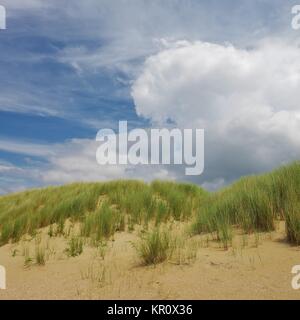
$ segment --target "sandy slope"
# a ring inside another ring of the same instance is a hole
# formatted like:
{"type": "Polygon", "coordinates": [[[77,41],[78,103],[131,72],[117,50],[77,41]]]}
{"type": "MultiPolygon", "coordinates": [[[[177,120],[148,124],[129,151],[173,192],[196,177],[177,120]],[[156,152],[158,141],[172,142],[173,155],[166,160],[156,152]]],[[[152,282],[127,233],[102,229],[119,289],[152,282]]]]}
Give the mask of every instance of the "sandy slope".
{"type": "Polygon", "coordinates": [[[292,275],[291,270],[293,266],[300,263],[300,247],[290,247],[284,240],[284,233],[281,226],[280,230],[271,234],[261,235],[257,248],[257,238],[249,237],[245,245],[245,239],[240,236],[236,236],[233,247],[227,251],[219,248],[217,244],[211,241],[206,246],[200,240],[195,261],[190,261],[186,264],[178,265],[176,260],[161,264],[155,267],[146,267],[140,266],[136,252],[132,245],[137,238],[136,234],[123,233],[117,234],[114,241],[110,242],[105,252],[105,258],[103,259],[103,249],[85,247],[83,254],[78,257],[68,258],[64,252],[68,240],[61,238],[44,240],[47,247],[47,261],[45,266],[32,265],[24,268],[24,249],[27,245],[33,253],[35,246],[35,240],[14,245],[6,245],[0,249],[0,265],[6,266],[7,274],[7,290],[0,290],[0,299],[300,299],[300,291],[293,290],[291,286],[292,275]]]}

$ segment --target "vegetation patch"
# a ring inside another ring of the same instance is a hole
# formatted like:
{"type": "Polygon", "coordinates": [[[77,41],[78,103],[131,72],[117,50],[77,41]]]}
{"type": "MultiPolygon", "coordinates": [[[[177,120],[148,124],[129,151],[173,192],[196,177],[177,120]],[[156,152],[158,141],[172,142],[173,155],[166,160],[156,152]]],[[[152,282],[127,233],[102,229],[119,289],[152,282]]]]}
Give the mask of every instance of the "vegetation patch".
{"type": "Polygon", "coordinates": [[[287,237],[289,242],[296,245],[300,245],[300,161],[263,175],[244,177],[230,186],[214,193],[210,193],[195,185],[171,182],[155,181],[149,184],[139,181],[114,181],[106,183],[80,183],[63,186],[32,190],[0,197],[0,246],[12,242],[17,242],[26,235],[35,236],[41,228],[48,227],[48,236],[53,237],[62,235],[69,239],[70,231],[66,222],[80,226],[80,233],[71,238],[68,249],[71,256],[80,254],[81,242],[88,238],[95,243],[112,239],[115,232],[132,231],[138,226],[142,226],[146,230],[155,230],[146,236],[139,250],[144,259],[145,263],[156,263],[165,259],[171,247],[170,240],[165,232],[159,231],[161,226],[174,221],[191,222],[191,234],[212,234],[226,250],[231,246],[234,229],[242,229],[245,234],[264,232],[269,232],[275,229],[275,220],[285,220],[287,237]]]}

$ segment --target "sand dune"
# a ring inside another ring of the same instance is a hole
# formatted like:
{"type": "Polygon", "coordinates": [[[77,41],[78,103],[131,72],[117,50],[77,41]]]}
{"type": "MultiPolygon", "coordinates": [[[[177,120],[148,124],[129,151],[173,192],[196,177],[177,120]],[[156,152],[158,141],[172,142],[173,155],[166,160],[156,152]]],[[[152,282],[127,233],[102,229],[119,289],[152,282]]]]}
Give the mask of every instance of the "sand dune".
{"type": "Polygon", "coordinates": [[[68,257],[64,251],[68,241],[62,237],[56,238],[49,238],[44,231],[41,234],[40,244],[44,243],[46,252],[46,265],[38,266],[33,261],[24,266],[24,251],[29,250],[33,254],[37,239],[22,241],[17,244],[9,244],[0,248],[0,263],[6,267],[7,273],[7,290],[0,290],[0,299],[300,299],[300,290],[294,290],[291,285],[292,275],[291,270],[294,265],[300,264],[300,248],[291,246],[285,242],[284,222],[280,222],[275,232],[248,236],[236,235],[231,248],[224,250],[214,241],[210,239],[205,240],[199,236],[193,237],[193,241],[197,244],[194,257],[181,259],[177,257],[155,266],[142,266],[132,244],[138,239],[137,233],[117,232],[113,241],[109,241],[105,248],[93,248],[86,245],[82,254],[77,257],[68,257]]]}

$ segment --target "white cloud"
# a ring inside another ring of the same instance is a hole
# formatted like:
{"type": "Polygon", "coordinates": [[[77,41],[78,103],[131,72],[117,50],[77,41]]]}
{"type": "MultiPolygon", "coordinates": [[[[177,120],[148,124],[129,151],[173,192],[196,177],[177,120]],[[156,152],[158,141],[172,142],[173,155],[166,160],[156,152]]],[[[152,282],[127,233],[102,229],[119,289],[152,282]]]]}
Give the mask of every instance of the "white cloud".
{"type": "Polygon", "coordinates": [[[29,170],[19,167],[7,161],[0,160],[0,195],[12,192],[22,191],[30,186],[30,182],[27,180],[33,178],[38,179],[38,171],[33,168],[29,170]]]}
{"type": "Polygon", "coordinates": [[[206,135],[206,180],[224,179],[228,181],[240,175],[269,169],[274,166],[300,157],[300,89],[300,49],[296,46],[274,40],[261,43],[257,48],[250,50],[243,50],[230,45],[222,45],[200,42],[183,42],[170,44],[168,48],[146,60],[143,71],[133,85],[132,92],[138,115],[151,119],[153,123],[163,123],[170,119],[175,121],[180,128],[205,128],[206,135]]]}
{"type": "MultiPolygon", "coordinates": [[[[135,76],[140,67],[140,63],[146,57],[157,52],[158,48],[155,39],[162,38],[178,39],[182,38],[191,40],[200,39],[207,39],[221,42],[229,39],[235,43],[250,45],[258,39],[286,28],[290,29],[290,11],[285,11],[286,4],[280,1],[268,6],[266,14],[262,14],[266,8],[262,5],[249,0],[239,4],[229,1],[222,3],[191,0],[179,1],[167,0],[163,1],[157,0],[148,1],[134,0],[113,1],[109,0],[87,0],[83,1],[53,0],[2,0],[1,3],[7,7],[9,17],[8,24],[12,22],[15,37],[19,35],[39,39],[44,38],[51,41],[54,51],[43,53],[18,51],[12,50],[6,46],[1,50],[1,57],[3,61],[34,64],[40,61],[52,59],[72,66],[78,71],[87,71],[82,78],[95,72],[103,72],[103,68],[116,69],[127,76],[120,76],[115,80],[123,83],[127,87],[135,76]],[[28,25],[23,25],[24,21],[28,21],[28,25]],[[277,18],[270,20],[269,16],[277,18]],[[64,45],[55,47],[59,43],[64,45]]],[[[84,106],[72,107],[72,92],[69,85],[75,86],[75,78],[67,76],[63,81],[67,84],[59,83],[59,87],[64,86],[63,90],[49,90],[48,86],[41,91],[39,78],[24,85],[24,81],[13,80],[14,87],[12,91],[10,82],[6,87],[4,82],[0,103],[1,110],[28,113],[52,115],[67,118],[74,118],[79,114],[85,114],[84,106]]],[[[34,72],[30,78],[35,78],[34,72]]]]}
{"type": "Polygon", "coordinates": [[[174,179],[175,175],[162,166],[152,166],[112,165],[99,165],[96,160],[96,151],[99,145],[96,141],[88,139],[74,139],[66,143],[58,146],[53,150],[54,154],[48,158],[49,164],[46,169],[40,172],[42,180],[46,183],[66,183],[78,181],[102,181],[118,179],[143,179],[147,181],[160,178],[161,179],[174,179]]]}
{"type": "Polygon", "coordinates": [[[96,150],[99,145],[95,140],[87,139],[74,139],[60,144],[46,145],[24,142],[8,141],[2,140],[0,144],[0,150],[8,151],[31,156],[32,157],[43,157],[45,162],[39,163],[31,159],[27,159],[27,166],[19,167],[7,162],[0,162],[0,171],[1,175],[0,182],[0,194],[3,193],[22,190],[27,187],[36,186],[64,184],[74,182],[80,182],[103,181],[119,179],[142,179],[148,181],[155,179],[176,179],[176,173],[170,171],[165,167],[157,165],[156,166],[108,165],[99,165],[96,160],[96,150]]]}
{"type": "Polygon", "coordinates": [[[45,157],[49,156],[53,154],[53,150],[46,145],[27,142],[26,142],[19,140],[18,141],[9,139],[5,139],[1,138],[0,141],[0,150],[3,151],[15,153],[20,154],[29,155],[39,157],[45,157]]]}
{"type": "Polygon", "coordinates": [[[5,173],[18,170],[18,168],[10,163],[9,162],[0,160],[0,173],[5,173]]]}
{"type": "Polygon", "coordinates": [[[43,0],[2,0],[1,3],[3,5],[9,9],[20,10],[28,10],[39,9],[48,7],[47,1],[43,0]]]}

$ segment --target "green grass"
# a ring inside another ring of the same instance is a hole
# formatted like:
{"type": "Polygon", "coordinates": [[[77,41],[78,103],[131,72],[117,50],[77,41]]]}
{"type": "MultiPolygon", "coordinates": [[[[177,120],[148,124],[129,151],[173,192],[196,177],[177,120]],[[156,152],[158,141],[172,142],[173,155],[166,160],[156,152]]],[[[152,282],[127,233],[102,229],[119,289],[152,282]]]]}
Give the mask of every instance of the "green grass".
{"type": "Polygon", "coordinates": [[[300,211],[299,194],[299,190],[297,195],[296,191],[295,193],[290,194],[290,198],[285,208],[286,212],[285,217],[286,215],[286,226],[287,238],[289,242],[294,244],[296,245],[300,245],[300,211]]]}
{"type": "Polygon", "coordinates": [[[160,230],[157,228],[152,231],[146,234],[142,239],[135,247],[141,260],[144,265],[158,264],[166,260],[171,256],[172,252],[172,240],[170,236],[169,232],[160,230]]]}
{"type": "Polygon", "coordinates": [[[37,265],[41,265],[42,266],[46,264],[45,253],[45,249],[42,247],[38,245],[37,247],[36,245],[35,252],[35,257],[36,263],[37,265]]]}
{"type": "Polygon", "coordinates": [[[79,256],[83,251],[83,241],[81,238],[77,237],[73,237],[69,240],[68,244],[68,248],[66,250],[66,254],[67,252],[68,256],[73,257],[79,256]]]}
{"type": "Polygon", "coordinates": [[[73,222],[79,222],[83,224],[82,231],[85,236],[94,236],[99,239],[112,236],[115,231],[123,231],[127,227],[133,229],[136,224],[147,224],[152,221],[159,223],[164,220],[171,218],[178,220],[185,220],[191,216],[192,210],[196,209],[200,199],[206,196],[207,192],[198,187],[189,185],[164,182],[156,182],[149,184],[138,181],[116,181],[105,183],[87,183],[73,184],[60,187],[53,187],[38,189],[0,197],[0,245],[4,245],[10,241],[15,242],[19,241],[24,234],[34,235],[38,229],[55,224],[55,233],[52,225],[49,235],[64,235],[65,220],[69,219],[73,222]],[[103,196],[106,204],[101,204],[103,196]],[[189,204],[185,204],[184,199],[189,200],[189,204]],[[164,208],[160,205],[164,201],[164,208]]]}
{"type": "Polygon", "coordinates": [[[82,236],[89,237],[93,237],[96,241],[106,239],[114,235],[117,230],[121,231],[124,227],[124,218],[122,214],[118,211],[114,209],[111,209],[109,205],[105,202],[101,207],[94,212],[87,215],[83,221],[81,232],[82,236]]]}
{"type": "Polygon", "coordinates": [[[139,181],[115,181],[104,183],[80,183],[63,186],[32,190],[0,197],[0,246],[10,242],[17,242],[25,235],[35,235],[40,228],[49,227],[48,236],[66,235],[65,225],[67,220],[72,223],[79,223],[81,227],[81,236],[90,238],[96,242],[112,238],[117,231],[134,230],[137,224],[148,230],[148,226],[159,226],[164,223],[174,221],[191,221],[193,234],[212,233],[222,244],[224,248],[228,248],[231,244],[234,228],[243,229],[245,233],[269,232],[275,229],[275,220],[282,219],[286,220],[287,239],[291,244],[300,245],[300,162],[296,162],[269,173],[257,176],[244,177],[224,189],[214,193],[210,193],[195,185],[171,182],[155,181],[149,184],[139,181]]]}
{"type": "Polygon", "coordinates": [[[258,176],[244,177],[232,185],[216,193],[210,195],[203,203],[198,210],[196,217],[192,226],[193,233],[217,232],[222,238],[227,232],[228,226],[235,226],[241,228],[248,233],[274,230],[275,226],[274,219],[286,219],[288,240],[294,244],[300,244],[300,214],[299,210],[300,198],[300,163],[296,162],[291,165],[282,167],[270,173],[258,176]]]}

